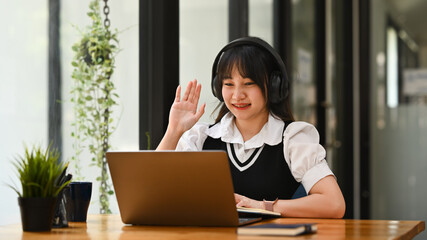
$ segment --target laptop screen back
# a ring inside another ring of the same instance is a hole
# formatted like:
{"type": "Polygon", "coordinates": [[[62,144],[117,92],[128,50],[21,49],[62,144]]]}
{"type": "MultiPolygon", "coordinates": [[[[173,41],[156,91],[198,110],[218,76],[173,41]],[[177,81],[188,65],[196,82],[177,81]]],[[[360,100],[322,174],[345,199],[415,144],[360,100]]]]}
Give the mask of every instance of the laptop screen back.
{"type": "Polygon", "coordinates": [[[107,152],[107,158],[118,203],[122,220],[126,224],[161,225],[192,226],[238,226],[238,215],[235,204],[232,181],[226,153],[222,151],[184,152],[170,151],[140,151],[138,152],[107,152]]]}

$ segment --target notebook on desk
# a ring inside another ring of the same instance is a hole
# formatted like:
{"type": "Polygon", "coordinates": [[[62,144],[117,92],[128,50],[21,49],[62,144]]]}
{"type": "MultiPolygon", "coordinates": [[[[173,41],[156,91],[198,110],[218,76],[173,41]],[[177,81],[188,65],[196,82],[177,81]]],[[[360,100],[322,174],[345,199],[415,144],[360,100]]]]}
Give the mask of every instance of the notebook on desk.
{"type": "Polygon", "coordinates": [[[185,226],[197,226],[234,227],[261,220],[261,218],[253,218],[239,219],[236,208],[232,181],[226,152],[219,151],[185,152],[169,151],[138,151],[136,152],[107,152],[106,155],[122,220],[126,224],[150,225],[185,226]]]}

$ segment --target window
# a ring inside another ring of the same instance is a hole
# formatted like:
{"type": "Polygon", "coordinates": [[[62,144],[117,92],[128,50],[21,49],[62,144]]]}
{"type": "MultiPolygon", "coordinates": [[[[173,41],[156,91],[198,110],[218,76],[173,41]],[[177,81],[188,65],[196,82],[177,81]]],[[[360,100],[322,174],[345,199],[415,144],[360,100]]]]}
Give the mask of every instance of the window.
{"type": "MultiPolygon", "coordinates": [[[[138,108],[139,62],[139,35],[138,30],[139,12],[138,0],[127,0],[118,2],[114,1],[109,1],[110,11],[109,18],[111,22],[111,29],[119,29],[119,46],[121,50],[118,54],[116,60],[116,67],[112,79],[116,87],[119,97],[119,105],[114,108],[115,121],[117,128],[111,138],[111,145],[113,150],[139,150],[139,134],[138,125],[139,112],[138,108]]],[[[73,119],[72,105],[70,101],[70,92],[73,81],[71,75],[73,70],[71,64],[74,53],[71,48],[74,43],[78,41],[80,36],[77,30],[73,25],[75,25],[82,29],[90,24],[90,19],[87,15],[89,1],[63,1],[61,5],[61,29],[62,81],[63,113],[63,156],[65,160],[70,160],[73,154],[71,132],[71,123],[73,119]]],[[[100,175],[100,169],[96,167],[87,167],[91,162],[88,152],[84,152],[81,156],[81,164],[86,167],[82,169],[82,174],[86,181],[92,181],[94,185],[93,188],[91,204],[88,211],[94,213],[99,213],[98,188],[99,183],[95,178],[100,175]]],[[[115,196],[110,196],[110,203],[111,209],[114,213],[118,213],[118,209],[115,196]]],[[[101,9],[104,5],[103,1],[100,1],[101,9]]],[[[74,170],[70,166],[70,171],[74,170]]]]}
{"type": "Polygon", "coordinates": [[[219,102],[212,94],[211,89],[212,64],[217,54],[228,41],[228,0],[223,0],[219,1],[203,0],[194,1],[190,0],[180,0],[180,50],[180,61],[180,84],[184,90],[188,82],[196,78],[202,85],[202,89],[199,104],[206,103],[205,113],[200,120],[202,122],[214,122],[215,116],[210,116],[219,102]]]}
{"type": "MultiPolygon", "coordinates": [[[[0,8],[0,26],[2,30],[2,36],[0,40],[0,64],[1,68],[0,77],[0,182],[13,184],[19,187],[19,182],[16,176],[11,163],[18,154],[23,154],[24,148],[24,143],[30,146],[34,144],[46,146],[48,141],[48,90],[47,64],[48,58],[48,24],[47,1],[34,0],[36,1],[12,1],[7,3],[7,7],[0,8]]],[[[15,192],[2,184],[0,188],[0,224],[14,223],[20,221],[19,209],[15,192]]]]}

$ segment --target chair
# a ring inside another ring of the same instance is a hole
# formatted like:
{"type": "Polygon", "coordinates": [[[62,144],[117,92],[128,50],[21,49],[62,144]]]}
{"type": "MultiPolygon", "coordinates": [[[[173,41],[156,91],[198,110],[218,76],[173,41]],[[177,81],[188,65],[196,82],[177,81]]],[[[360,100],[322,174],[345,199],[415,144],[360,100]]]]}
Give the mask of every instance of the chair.
{"type": "Polygon", "coordinates": [[[295,192],[292,197],[292,199],[295,199],[307,196],[307,194],[305,190],[305,189],[301,183],[295,192]]]}

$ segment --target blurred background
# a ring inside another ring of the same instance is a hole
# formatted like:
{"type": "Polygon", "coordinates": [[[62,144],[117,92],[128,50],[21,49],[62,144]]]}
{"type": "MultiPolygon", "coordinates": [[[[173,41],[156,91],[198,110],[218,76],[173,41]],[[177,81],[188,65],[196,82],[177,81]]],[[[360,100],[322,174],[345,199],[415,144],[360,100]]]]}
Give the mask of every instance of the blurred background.
{"type": "MultiPolygon", "coordinates": [[[[205,0],[125,0],[109,1],[111,28],[118,28],[121,52],[117,55],[115,72],[112,78],[120,98],[113,114],[120,120],[111,140],[112,150],[131,150],[148,149],[146,131],[151,135],[151,149],[155,148],[166,129],[169,110],[177,84],[185,85],[195,77],[203,84],[201,102],[207,102],[206,112],[200,121],[212,123],[215,115],[211,115],[219,101],[212,96],[210,87],[212,63],[219,50],[229,41],[242,36],[257,36],[267,41],[277,49],[286,64],[291,84],[292,108],[296,119],[315,124],[321,136],[321,143],[327,150],[327,160],[336,175],[347,202],[346,218],[413,220],[427,220],[427,189],[424,184],[427,180],[427,69],[427,33],[423,26],[427,19],[427,2],[420,0],[219,0],[215,1],[205,0]]],[[[18,183],[10,161],[22,153],[24,144],[40,144],[46,147],[50,141],[58,141],[63,159],[70,160],[73,155],[71,132],[73,113],[70,98],[73,53],[71,47],[80,37],[76,27],[83,28],[91,22],[87,16],[89,0],[62,1],[58,0],[9,1],[1,0],[0,17],[0,180],[0,225],[19,222],[19,211],[16,193],[3,184],[18,183]],[[55,44],[59,44],[59,52],[54,65],[48,52],[55,44]],[[55,102],[61,101],[61,111],[50,110],[52,96],[58,96],[55,102]],[[59,74],[54,80],[59,87],[52,89],[49,74],[56,70],[59,74]],[[59,30],[59,38],[48,37],[51,28],[59,30]],[[52,122],[53,116],[60,122],[52,122]]],[[[87,152],[83,154],[83,174],[86,181],[93,181],[95,185],[89,213],[99,213],[97,182],[98,168],[89,166],[90,160],[87,152]]],[[[112,196],[110,202],[113,213],[118,213],[116,198],[112,196]]],[[[427,236],[424,232],[416,237],[422,239],[427,236]]]]}

